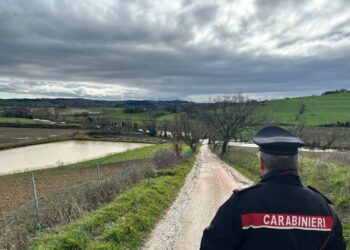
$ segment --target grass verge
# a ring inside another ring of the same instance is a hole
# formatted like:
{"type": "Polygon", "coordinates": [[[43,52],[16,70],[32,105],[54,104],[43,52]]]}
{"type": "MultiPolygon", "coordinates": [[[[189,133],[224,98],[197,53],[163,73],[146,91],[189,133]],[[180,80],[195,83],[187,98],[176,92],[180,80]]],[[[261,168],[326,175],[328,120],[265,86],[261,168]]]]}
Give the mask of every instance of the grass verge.
{"type": "Polygon", "coordinates": [[[155,153],[162,149],[170,149],[171,145],[171,144],[166,143],[168,144],[161,144],[143,147],[141,148],[130,150],[120,153],[114,154],[100,158],[82,162],[68,165],[61,167],[70,168],[79,168],[95,166],[98,164],[102,165],[103,164],[114,163],[123,161],[134,160],[138,159],[151,158],[154,154],[155,153]]]}
{"type": "MultiPolygon", "coordinates": [[[[348,249],[350,249],[350,170],[350,166],[348,162],[346,163],[343,159],[336,160],[333,156],[332,161],[327,161],[324,159],[312,158],[304,151],[301,158],[301,168],[300,175],[304,185],[311,185],[327,196],[334,204],[337,212],[342,222],[344,235],[348,245],[348,249]],[[344,164],[340,163],[342,160],[344,164]]],[[[221,156],[217,150],[212,150],[216,153],[226,162],[245,175],[255,181],[259,181],[259,169],[257,157],[257,149],[238,147],[229,147],[227,153],[221,156]]]]}
{"type": "Polygon", "coordinates": [[[194,160],[192,156],[190,159],[173,168],[159,171],[157,176],[149,179],[120,195],[110,204],[101,208],[81,219],[67,226],[58,229],[57,233],[45,236],[33,242],[30,249],[138,249],[142,244],[164,212],[176,197],[177,193],[183,184],[187,175],[193,166],[194,160]]]}

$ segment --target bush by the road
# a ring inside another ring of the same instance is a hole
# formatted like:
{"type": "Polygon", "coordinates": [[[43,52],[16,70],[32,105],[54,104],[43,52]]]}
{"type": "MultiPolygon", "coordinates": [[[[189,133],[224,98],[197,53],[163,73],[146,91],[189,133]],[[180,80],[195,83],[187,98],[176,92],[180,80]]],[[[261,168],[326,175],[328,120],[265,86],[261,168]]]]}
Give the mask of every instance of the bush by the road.
{"type": "Polygon", "coordinates": [[[160,169],[171,167],[176,163],[176,156],[174,152],[172,150],[168,149],[162,149],[155,153],[153,160],[156,166],[160,169]]]}

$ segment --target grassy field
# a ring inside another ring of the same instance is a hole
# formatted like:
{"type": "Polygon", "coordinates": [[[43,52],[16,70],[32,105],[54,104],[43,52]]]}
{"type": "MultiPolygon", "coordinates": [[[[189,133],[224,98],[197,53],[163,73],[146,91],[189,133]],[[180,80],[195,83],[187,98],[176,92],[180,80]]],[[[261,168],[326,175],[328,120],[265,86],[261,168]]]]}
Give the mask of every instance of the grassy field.
{"type": "MultiPolygon", "coordinates": [[[[322,154],[318,155],[314,153],[303,152],[301,159],[301,170],[300,174],[304,185],[310,185],[321,191],[324,194],[333,201],[337,212],[342,222],[345,236],[348,244],[350,243],[350,162],[350,158],[347,153],[332,155],[332,153],[322,154]]],[[[255,181],[259,181],[259,171],[257,155],[257,149],[237,147],[229,147],[227,154],[220,157],[225,161],[234,167],[248,177],[255,181]]]]}
{"type": "Polygon", "coordinates": [[[2,123],[6,123],[23,124],[44,124],[44,122],[31,119],[23,118],[18,118],[4,117],[0,117],[0,124],[2,123]]]}
{"type": "MultiPolygon", "coordinates": [[[[137,113],[126,113],[124,112],[124,108],[108,108],[101,110],[100,114],[104,116],[105,118],[115,120],[122,121],[122,120],[126,121],[127,120],[133,122],[141,123],[145,120],[149,119],[149,112],[137,113]]],[[[66,115],[63,118],[64,121],[71,124],[79,124],[83,123],[86,118],[87,117],[81,116],[66,115]]],[[[171,121],[175,118],[175,114],[169,112],[157,117],[157,122],[159,123],[167,121],[171,121]]],[[[94,117],[95,114],[94,114],[90,117],[94,117]]]]}
{"type": "Polygon", "coordinates": [[[32,198],[31,174],[34,172],[37,182],[38,195],[43,196],[49,192],[53,192],[63,188],[66,188],[81,184],[87,181],[95,180],[98,179],[96,165],[100,164],[100,170],[101,178],[105,179],[115,174],[119,171],[128,166],[134,164],[141,164],[144,160],[152,157],[154,153],[162,149],[171,147],[171,144],[162,144],[160,145],[150,146],[112,155],[97,159],[59,167],[9,175],[4,176],[0,176],[0,200],[5,201],[0,203],[0,215],[3,215],[11,211],[20,205],[33,199],[32,198]]]}
{"type": "Polygon", "coordinates": [[[141,184],[116,197],[114,201],[92,213],[77,221],[64,227],[57,229],[56,233],[47,235],[38,239],[31,245],[30,249],[136,249],[140,248],[153,227],[175,198],[177,193],[183,184],[186,177],[193,165],[194,161],[194,156],[191,159],[173,168],[159,171],[156,177],[149,178],[141,184]]]}
{"type": "Polygon", "coordinates": [[[25,145],[30,144],[31,141],[35,143],[41,140],[53,140],[58,137],[67,136],[71,136],[78,130],[70,129],[55,129],[33,128],[16,128],[0,127],[0,149],[9,148],[12,146],[25,145]]]}
{"type": "Polygon", "coordinates": [[[76,108],[70,107],[72,108],[56,108],[56,110],[59,114],[59,115],[63,116],[79,114],[88,114],[93,115],[100,114],[104,112],[104,109],[102,108],[76,108]]]}
{"type": "Polygon", "coordinates": [[[313,96],[294,98],[275,100],[269,102],[258,109],[258,112],[264,114],[271,116],[282,122],[290,123],[293,119],[297,113],[301,104],[305,104],[305,111],[304,115],[306,119],[307,125],[318,125],[335,123],[338,121],[350,121],[350,114],[349,110],[350,104],[350,92],[341,93],[321,96],[313,96]]]}
{"type": "Polygon", "coordinates": [[[25,118],[5,117],[0,117],[0,126],[3,127],[16,127],[41,128],[67,128],[71,129],[78,128],[79,124],[75,120],[69,121],[70,123],[63,124],[61,123],[53,123],[37,120],[25,118]]]}

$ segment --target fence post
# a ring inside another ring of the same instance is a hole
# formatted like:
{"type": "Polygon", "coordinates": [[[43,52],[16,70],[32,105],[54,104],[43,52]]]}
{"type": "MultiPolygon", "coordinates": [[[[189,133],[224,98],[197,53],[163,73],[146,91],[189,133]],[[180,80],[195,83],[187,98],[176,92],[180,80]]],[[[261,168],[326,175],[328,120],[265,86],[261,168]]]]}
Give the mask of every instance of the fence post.
{"type": "Polygon", "coordinates": [[[39,206],[39,202],[36,189],[36,184],[34,174],[32,174],[32,185],[34,198],[35,202],[36,212],[36,222],[39,229],[40,229],[40,223],[39,206]]]}
{"type": "Polygon", "coordinates": [[[98,181],[101,181],[100,168],[98,163],[97,165],[97,169],[98,181]]]}

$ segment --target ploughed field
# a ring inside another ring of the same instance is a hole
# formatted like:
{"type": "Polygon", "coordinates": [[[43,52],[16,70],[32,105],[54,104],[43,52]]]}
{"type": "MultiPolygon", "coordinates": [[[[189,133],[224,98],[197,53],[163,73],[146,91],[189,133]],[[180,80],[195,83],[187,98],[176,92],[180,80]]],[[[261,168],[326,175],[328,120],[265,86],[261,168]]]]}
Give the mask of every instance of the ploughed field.
{"type": "MultiPolygon", "coordinates": [[[[98,175],[97,168],[94,166],[84,168],[66,168],[62,167],[45,170],[35,173],[37,191],[39,196],[43,197],[45,194],[74,186],[90,181],[98,180],[98,175]]],[[[13,210],[19,206],[29,201],[33,200],[32,181],[31,171],[27,173],[15,174],[13,175],[0,177],[0,200],[2,201],[0,204],[0,216],[5,214],[13,210]]],[[[100,179],[106,179],[116,174],[121,170],[133,164],[140,164],[146,160],[140,159],[138,160],[133,160],[101,165],[100,168],[100,179]]]]}

